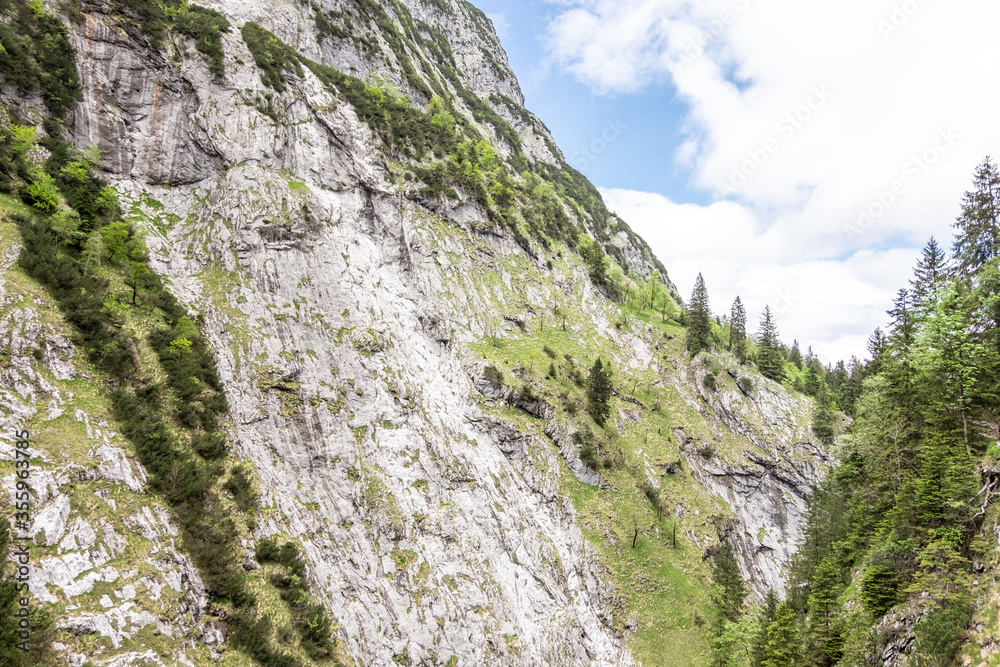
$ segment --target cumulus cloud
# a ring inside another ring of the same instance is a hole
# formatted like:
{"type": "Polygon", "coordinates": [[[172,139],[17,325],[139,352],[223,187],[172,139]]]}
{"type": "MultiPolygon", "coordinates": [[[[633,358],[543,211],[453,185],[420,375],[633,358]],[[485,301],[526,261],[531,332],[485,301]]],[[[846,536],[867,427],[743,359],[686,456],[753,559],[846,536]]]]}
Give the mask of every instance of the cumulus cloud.
{"type": "MultiPolygon", "coordinates": [[[[682,282],[693,279],[684,262],[696,263],[709,281],[726,282],[716,271],[737,270],[746,290],[754,279],[772,274],[818,290],[801,302],[817,302],[832,289],[849,290],[862,315],[830,310],[814,312],[819,324],[861,341],[866,335],[841,323],[876,324],[866,309],[882,308],[908,277],[908,265],[882,283],[870,275],[871,263],[892,267],[905,255],[911,261],[931,233],[946,241],[974,167],[1000,143],[1000,126],[994,112],[997,95],[991,83],[1000,72],[1000,50],[992,32],[1000,20],[1000,4],[972,0],[844,0],[834,3],[807,3],[795,0],[560,0],[546,36],[551,59],[599,94],[635,94],[664,84],[672,87],[689,108],[680,149],[664,160],[690,175],[690,187],[712,194],[718,202],[703,210],[657,201],[655,206],[719,232],[668,239],[655,223],[635,225],[640,232],[678,248],[685,243],[700,243],[663,258],[682,282]],[[722,243],[718,241],[732,234],[740,243],[722,243]]],[[[655,205],[638,194],[616,193],[621,214],[630,220],[655,205]]]]}
{"type": "Polygon", "coordinates": [[[713,312],[726,315],[738,294],[747,306],[751,330],[756,331],[756,319],[767,304],[775,312],[783,338],[790,342],[794,337],[813,347],[826,362],[862,355],[869,333],[885,322],[885,303],[889,301],[917,258],[913,249],[861,250],[838,260],[793,257],[784,249],[791,244],[784,230],[764,230],[751,210],[734,202],[718,202],[707,207],[674,203],[662,195],[619,189],[602,189],[602,194],[610,209],[622,216],[647,242],[666,265],[670,276],[686,299],[690,294],[699,271],[707,281],[713,312]]]}

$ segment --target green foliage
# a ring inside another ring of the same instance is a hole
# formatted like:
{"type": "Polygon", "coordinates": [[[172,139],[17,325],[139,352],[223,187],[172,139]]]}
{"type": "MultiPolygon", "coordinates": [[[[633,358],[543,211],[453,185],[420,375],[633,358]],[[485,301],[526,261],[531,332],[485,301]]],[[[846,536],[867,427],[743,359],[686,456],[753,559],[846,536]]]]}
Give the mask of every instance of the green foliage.
{"type": "Polygon", "coordinates": [[[40,167],[34,167],[29,171],[30,181],[22,191],[22,196],[26,202],[41,212],[54,213],[60,208],[60,195],[54,179],[40,167]]]}
{"type": "Polygon", "coordinates": [[[835,428],[836,422],[836,418],[831,407],[831,403],[826,383],[819,383],[816,395],[816,408],[814,412],[811,428],[816,437],[825,445],[829,446],[834,443],[836,432],[835,428]]]}
{"type": "Polygon", "coordinates": [[[582,235],[577,244],[581,256],[586,264],[590,278],[595,285],[606,287],[611,283],[608,276],[608,262],[607,257],[601,249],[595,240],[588,235],[582,235]]]}
{"type": "Polygon", "coordinates": [[[759,346],[757,365],[761,373],[767,378],[780,382],[784,376],[784,358],[781,351],[781,344],[775,321],[768,305],[762,317],[757,341],[759,346]]]}
{"type": "Polygon", "coordinates": [[[247,22],[241,29],[241,35],[252,55],[256,64],[260,68],[262,83],[280,92],[286,91],[285,73],[293,73],[299,77],[304,76],[298,53],[279,39],[269,31],[258,24],[253,22],[247,22]]]}
{"type": "Polygon", "coordinates": [[[62,118],[81,98],[78,75],[75,64],[76,52],[69,41],[66,27],[60,20],[43,9],[42,5],[20,0],[6,0],[0,7],[7,20],[0,23],[0,72],[8,85],[13,85],[24,96],[37,92],[41,94],[47,110],[56,118],[62,118]]]}
{"type": "Polygon", "coordinates": [[[685,318],[687,329],[687,348],[691,355],[695,356],[702,351],[710,348],[711,342],[711,313],[708,294],[704,279],[699,272],[696,280],[689,307],[685,318]]]}
{"type": "Polygon", "coordinates": [[[639,482],[639,488],[650,503],[657,514],[657,518],[661,518],[666,508],[664,501],[659,491],[651,484],[646,479],[639,482]]]}
{"type": "Polygon", "coordinates": [[[977,271],[989,261],[1000,256],[1000,171],[988,156],[975,170],[972,190],[966,192],[962,205],[962,212],[955,224],[957,232],[954,248],[956,270],[960,275],[967,276],[977,271]]]}
{"type": "Polygon", "coordinates": [[[308,593],[305,562],[297,546],[292,542],[287,542],[279,548],[275,539],[271,537],[258,543],[255,556],[262,563],[276,563],[284,567],[285,571],[272,577],[271,582],[281,590],[281,596],[288,606],[293,618],[293,624],[300,637],[300,644],[310,658],[322,662],[332,659],[337,643],[331,639],[333,624],[323,606],[315,602],[308,593]]]}
{"type": "Polygon", "coordinates": [[[714,372],[708,372],[704,378],[703,383],[704,386],[711,391],[717,391],[717,380],[716,376],[714,372]]]}
{"type": "Polygon", "coordinates": [[[858,612],[846,613],[836,593],[856,567],[857,596],[870,623],[899,605],[924,612],[915,625],[916,642],[911,657],[912,665],[946,666],[954,661],[974,605],[971,559],[983,518],[979,464],[990,455],[982,424],[993,421],[1000,410],[1000,336],[997,331],[1000,320],[995,193],[1000,183],[989,160],[976,170],[974,191],[967,193],[955,248],[957,272],[947,275],[943,253],[933,239],[924,250],[909,290],[900,290],[891,311],[892,327],[887,336],[878,329],[869,341],[870,362],[862,364],[856,360],[828,371],[806,362],[816,379],[818,408],[814,432],[825,435],[822,411],[827,389],[854,414],[854,425],[841,453],[841,459],[811,506],[808,542],[802,546],[793,566],[796,594],[789,598],[801,615],[800,628],[812,664],[832,664],[842,652],[851,665],[867,652],[867,632],[858,628],[858,612]]]}
{"type": "Polygon", "coordinates": [[[797,664],[801,652],[800,641],[800,635],[796,623],[796,616],[794,610],[786,603],[780,603],[776,611],[774,621],[770,623],[766,629],[766,641],[762,663],[763,667],[792,667],[797,664]]]}
{"type": "Polygon", "coordinates": [[[605,366],[599,357],[591,369],[587,382],[587,402],[588,412],[597,424],[603,426],[610,415],[610,401],[612,394],[612,387],[610,366],[605,366]]]}
{"type": "Polygon", "coordinates": [[[333,12],[324,11],[320,6],[314,6],[314,18],[318,40],[322,42],[324,39],[335,38],[347,38],[351,37],[351,32],[341,26],[333,20],[337,15],[333,12]]]}
{"type": "Polygon", "coordinates": [[[429,114],[411,106],[408,100],[397,92],[388,93],[378,86],[368,84],[331,67],[302,58],[301,60],[317,78],[335,93],[343,96],[354,108],[358,118],[370,126],[372,130],[393,151],[422,161],[428,155],[440,157],[454,153],[457,149],[459,138],[454,128],[444,121],[445,106],[439,99],[437,105],[432,104],[432,109],[438,109],[429,114]]]}
{"type": "Polygon", "coordinates": [[[224,53],[221,38],[222,34],[230,32],[230,25],[227,19],[217,11],[193,4],[185,5],[178,2],[180,8],[174,18],[173,27],[176,32],[194,39],[196,49],[208,59],[210,72],[221,78],[225,73],[224,62],[224,53]]]}
{"type": "Polygon", "coordinates": [[[235,503],[245,514],[249,516],[255,513],[259,506],[259,495],[255,489],[245,465],[239,465],[232,470],[228,479],[222,487],[232,495],[235,503]]]}
{"type": "Polygon", "coordinates": [[[741,574],[732,548],[728,542],[723,539],[715,546],[708,550],[712,560],[713,584],[713,599],[717,612],[716,628],[717,634],[721,633],[726,622],[733,623],[737,622],[743,614],[743,606],[748,593],[748,587],[741,574]]]}

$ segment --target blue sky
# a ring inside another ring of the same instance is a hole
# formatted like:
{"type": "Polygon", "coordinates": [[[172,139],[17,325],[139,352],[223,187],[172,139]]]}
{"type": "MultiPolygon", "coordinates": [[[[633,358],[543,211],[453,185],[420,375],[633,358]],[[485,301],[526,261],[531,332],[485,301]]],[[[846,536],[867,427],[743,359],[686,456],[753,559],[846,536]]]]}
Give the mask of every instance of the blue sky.
{"type": "Polygon", "coordinates": [[[783,339],[810,345],[827,361],[864,355],[867,336],[886,321],[885,312],[897,290],[906,285],[921,248],[931,235],[950,247],[951,227],[974,168],[988,154],[1000,158],[1000,127],[995,112],[1000,96],[991,84],[1000,74],[1000,49],[992,28],[1000,24],[1000,4],[969,0],[841,0],[836,3],[805,3],[795,0],[473,0],[493,19],[526,97],[526,105],[546,123],[569,161],[598,185],[610,206],[650,243],[683,295],[689,294],[698,271],[704,273],[715,312],[725,313],[738,293],[754,319],[767,304],[776,312],[783,339]],[[599,139],[608,127],[615,138],[598,154],[584,155],[585,147],[603,148],[599,139]]]}
{"type": "Polygon", "coordinates": [[[644,91],[641,95],[615,94],[597,94],[567,71],[548,60],[544,30],[557,16],[559,7],[539,0],[476,0],[475,5],[492,17],[526,99],[526,106],[545,122],[569,162],[600,186],[657,192],[679,201],[695,201],[706,204],[711,202],[710,193],[687,188],[687,175],[675,167],[672,156],[684,139],[678,130],[687,110],[667,81],[644,91]],[[614,127],[624,126],[622,132],[598,157],[590,145],[599,140],[609,124],[614,127]]]}

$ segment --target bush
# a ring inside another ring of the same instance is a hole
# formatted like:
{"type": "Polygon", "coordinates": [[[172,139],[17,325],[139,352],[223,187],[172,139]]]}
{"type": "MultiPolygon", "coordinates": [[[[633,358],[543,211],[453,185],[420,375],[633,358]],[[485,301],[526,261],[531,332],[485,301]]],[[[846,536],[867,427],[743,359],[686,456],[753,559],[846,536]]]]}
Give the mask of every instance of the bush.
{"type": "Polygon", "coordinates": [[[261,77],[263,83],[276,90],[282,92],[286,90],[285,79],[285,72],[293,73],[300,77],[303,73],[298,54],[295,50],[285,44],[269,31],[254,22],[248,22],[241,28],[241,35],[252,55],[257,66],[262,70],[261,77]]]}
{"type": "Polygon", "coordinates": [[[899,602],[900,598],[899,590],[901,583],[897,572],[888,561],[880,561],[872,564],[863,573],[861,579],[861,599],[867,611],[876,619],[881,618],[891,608],[899,602]]]}
{"type": "Polygon", "coordinates": [[[658,490],[651,484],[648,481],[644,480],[639,483],[639,488],[649,501],[656,513],[658,518],[662,516],[665,508],[663,501],[658,490]]]}
{"type": "Polygon", "coordinates": [[[209,70],[218,77],[222,77],[224,73],[223,49],[221,35],[230,31],[230,25],[227,19],[217,11],[196,5],[189,5],[178,13],[174,23],[174,29],[179,33],[195,39],[195,45],[197,50],[206,56],[209,62],[209,70]]]}
{"type": "Polygon", "coordinates": [[[31,181],[23,188],[22,197],[25,202],[41,212],[53,213],[58,210],[60,201],[59,192],[54,179],[38,166],[29,171],[31,181]]]}
{"type": "Polygon", "coordinates": [[[293,625],[299,634],[302,647],[313,660],[322,660],[331,656],[336,647],[336,642],[330,640],[333,624],[324,607],[312,602],[307,589],[305,564],[297,545],[289,541],[279,548],[275,539],[271,537],[259,542],[255,554],[258,561],[262,563],[275,563],[284,566],[285,572],[272,576],[271,582],[282,590],[281,597],[288,605],[293,618],[293,625]]]}
{"type": "Polygon", "coordinates": [[[705,375],[703,382],[704,387],[714,392],[717,391],[717,380],[716,376],[714,372],[711,372],[705,375]]]}
{"type": "Polygon", "coordinates": [[[544,346],[543,347],[543,352],[552,359],[556,359],[558,355],[550,348],[546,345],[544,346]]]}
{"type": "Polygon", "coordinates": [[[8,0],[3,7],[12,13],[11,23],[0,22],[0,71],[8,84],[16,87],[20,93],[26,96],[36,92],[40,93],[47,109],[55,118],[62,118],[82,97],[76,65],[76,52],[69,40],[66,26],[57,18],[23,0],[8,0]]]}

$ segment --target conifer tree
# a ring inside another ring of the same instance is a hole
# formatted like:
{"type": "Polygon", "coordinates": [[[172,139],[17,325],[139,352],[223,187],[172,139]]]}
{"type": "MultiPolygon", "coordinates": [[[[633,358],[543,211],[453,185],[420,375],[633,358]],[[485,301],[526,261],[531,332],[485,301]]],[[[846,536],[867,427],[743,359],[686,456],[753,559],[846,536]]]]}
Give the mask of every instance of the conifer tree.
{"type": "Polygon", "coordinates": [[[598,357],[590,372],[587,384],[587,392],[588,412],[597,424],[603,426],[610,415],[610,401],[612,393],[612,388],[610,367],[606,367],[598,357]]]}
{"type": "Polygon", "coordinates": [[[791,348],[789,352],[789,362],[796,366],[797,368],[802,369],[803,367],[804,361],[798,340],[794,340],[791,348]]]}
{"type": "Polygon", "coordinates": [[[775,615],[775,619],[766,629],[767,639],[763,663],[763,667],[793,667],[796,663],[800,654],[799,639],[800,635],[796,623],[796,615],[791,606],[785,601],[778,605],[775,615]]]}
{"type": "Polygon", "coordinates": [[[768,630],[776,618],[780,600],[775,590],[771,588],[767,593],[761,606],[758,611],[758,621],[761,631],[752,645],[752,656],[751,660],[754,667],[762,667],[767,656],[768,630]]]}
{"type": "Polygon", "coordinates": [[[888,342],[881,328],[877,328],[868,339],[867,348],[871,358],[868,369],[873,374],[880,372],[881,368],[882,355],[886,349],[888,342]]]}
{"type": "Polygon", "coordinates": [[[829,393],[826,382],[820,380],[816,397],[816,410],[813,417],[812,426],[812,431],[821,442],[828,446],[833,444],[835,436],[835,426],[836,420],[832,408],[829,393]]]}
{"type": "Polygon", "coordinates": [[[746,310],[739,296],[737,296],[732,304],[730,316],[730,349],[742,363],[746,361],[746,310]]]}
{"type": "Polygon", "coordinates": [[[768,305],[762,317],[758,339],[759,351],[757,365],[762,374],[772,380],[780,382],[784,376],[784,357],[781,351],[781,344],[775,321],[768,305]]]}
{"type": "Polygon", "coordinates": [[[826,666],[835,665],[841,658],[844,639],[844,633],[838,611],[838,598],[844,587],[839,569],[834,558],[826,557],[819,562],[810,582],[807,603],[810,639],[809,644],[810,656],[809,665],[826,666]]]}
{"type": "Polygon", "coordinates": [[[976,168],[972,191],[966,192],[962,206],[962,212],[954,225],[958,230],[954,246],[955,268],[958,275],[967,276],[974,272],[991,258],[1000,256],[1000,172],[988,157],[976,168]]]}
{"type": "Polygon", "coordinates": [[[708,293],[703,276],[699,272],[692,295],[687,322],[687,349],[693,356],[710,347],[711,327],[711,317],[708,293]]]}
{"type": "Polygon", "coordinates": [[[890,316],[892,328],[891,341],[898,344],[905,349],[909,347],[912,341],[915,327],[915,316],[913,310],[914,294],[906,289],[900,289],[893,303],[893,308],[887,312],[890,316]]]}
{"type": "Polygon", "coordinates": [[[932,235],[922,252],[922,256],[914,270],[914,279],[909,282],[912,287],[912,304],[924,311],[932,307],[947,277],[947,259],[946,254],[932,235]]]}

